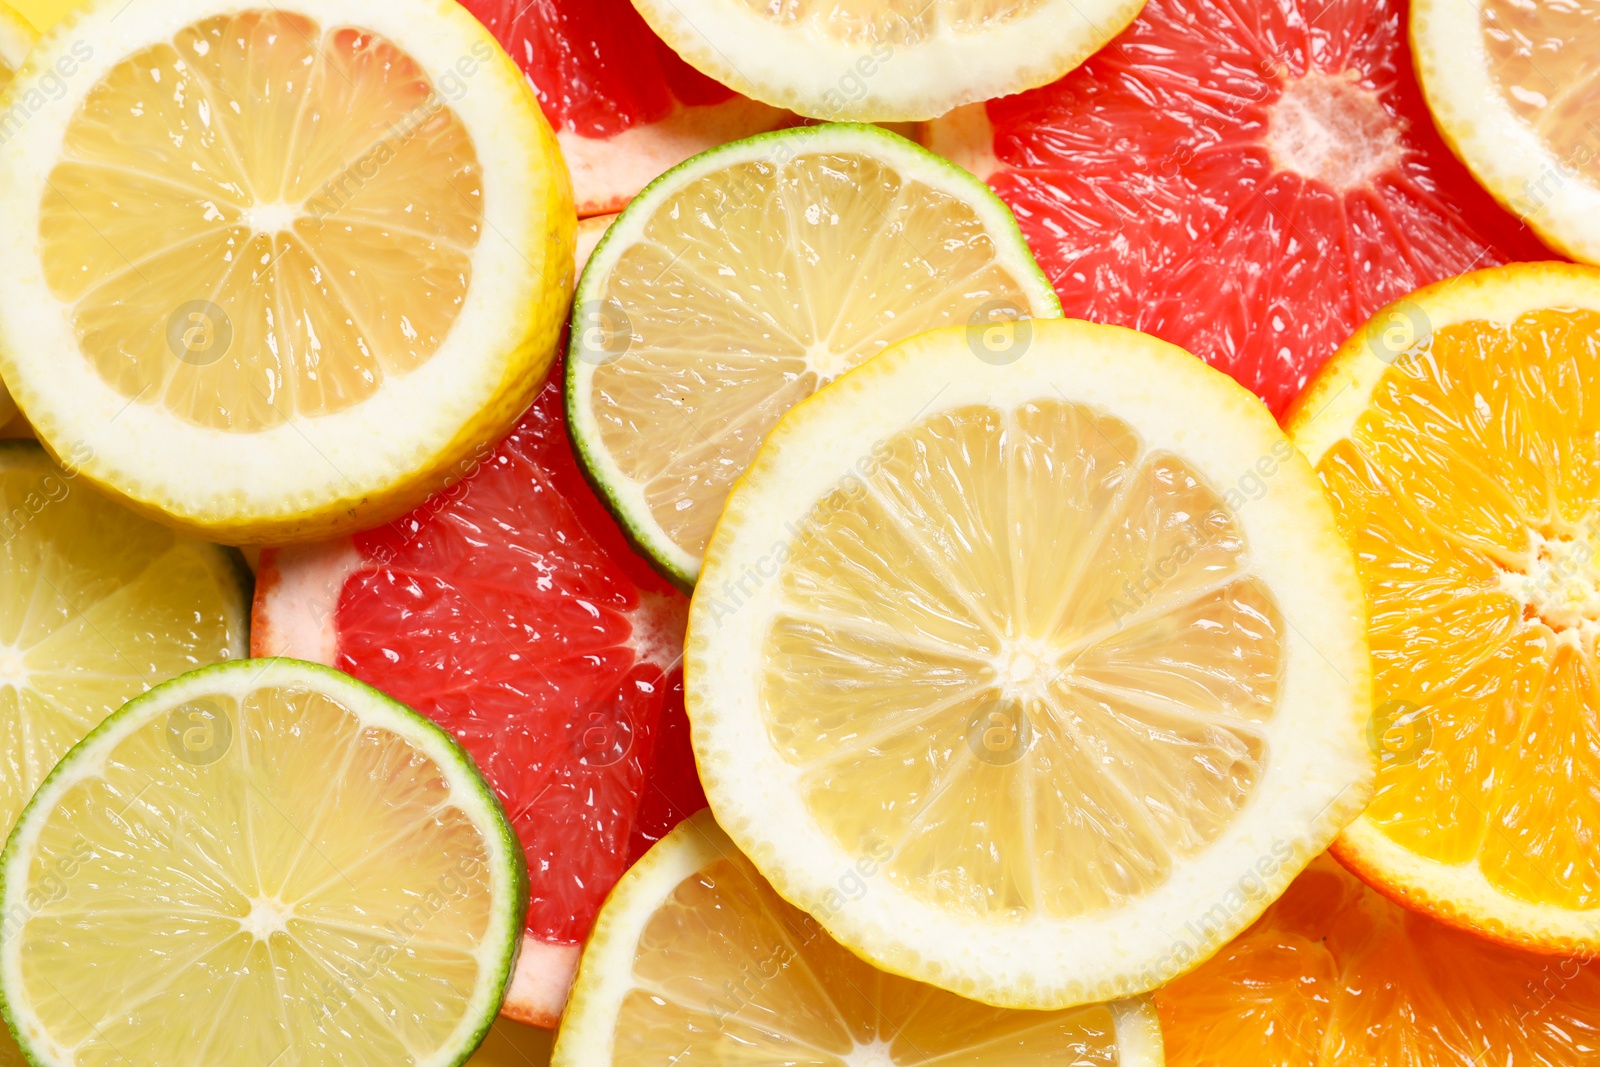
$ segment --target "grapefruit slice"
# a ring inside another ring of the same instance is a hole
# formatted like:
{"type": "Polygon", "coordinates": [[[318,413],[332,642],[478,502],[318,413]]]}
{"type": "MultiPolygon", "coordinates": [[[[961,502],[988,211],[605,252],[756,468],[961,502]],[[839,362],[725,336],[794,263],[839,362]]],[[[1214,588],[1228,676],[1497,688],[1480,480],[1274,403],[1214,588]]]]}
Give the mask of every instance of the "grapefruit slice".
{"type": "Polygon", "coordinates": [[[531,899],[522,954],[504,1011],[518,1020],[553,1027],[565,1000],[580,948],[602,899],[628,864],[681,819],[703,805],[683,715],[680,655],[687,602],[634,553],[580,475],[565,432],[558,374],[505,442],[480,456],[471,475],[397,522],[338,542],[263,553],[254,616],[253,647],[257,655],[286,655],[333,665],[381,688],[446,727],[470,753],[498,792],[522,843],[531,870],[531,899]]]}
{"type": "Polygon", "coordinates": [[[1421,285],[1479,266],[1548,255],[1528,231],[1484,193],[1439,139],[1413,78],[1406,41],[1403,0],[1152,0],[1129,29],[1081,67],[1048,87],[960,110],[924,131],[927,144],[984,177],[1015,210],[1030,245],[1060,294],[1065,315],[1135,327],[1175,343],[1229,373],[1280,412],[1327,357],[1376,309],[1421,285]]]}
{"type": "Polygon", "coordinates": [[[690,67],[653,33],[628,0],[463,0],[463,5],[483,22],[527,74],[556,133],[572,176],[578,213],[581,217],[618,211],[652,179],[679,163],[714,146],[794,122],[790,113],[743,97],[690,67]]]}
{"type": "Polygon", "coordinates": [[[1590,956],[1554,960],[1486,942],[1392,904],[1325,857],[1318,859],[1252,927],[1197,970],[1156,992],[1169,1067],[1329,1067],[1358,1064],[1370,1067],[1560,1067],[1592,1061],[1600,1044],[1600,972],[1589,965],[1590,956]]]}

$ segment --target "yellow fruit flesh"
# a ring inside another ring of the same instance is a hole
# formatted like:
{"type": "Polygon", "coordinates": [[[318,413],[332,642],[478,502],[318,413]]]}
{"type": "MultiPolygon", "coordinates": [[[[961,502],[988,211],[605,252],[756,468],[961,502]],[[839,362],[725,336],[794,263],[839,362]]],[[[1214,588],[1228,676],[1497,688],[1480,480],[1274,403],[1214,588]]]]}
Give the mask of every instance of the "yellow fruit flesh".
{"type": "Polygon", "coordinates": [[[761,715],[778,751],[796,769],[809,809],[843,850],[883,857],[888,878],[940,908],[982,916],[1077,916],[1117,906],[1162,884],[1176,864],[1212,842],[1248,801],[1269,757],[1261,729],[1274,715],[1287,629],[1269,590],[1250,571],[1248,548],[1223,497],[1174,456],[1148,452],[1127,424],[1072,403],[1043,401],[1009,412],[974,406],[932,417],[891,437],[802,522],[782,573],[782,605],[766,636],[761,715]]]}
{"type": "Polygon", "coordinates": [[[915,1065],[983,1065],[987,1067],[1113,1067],[1120,1062],[1113,1015],[1100,1005],[1055,1012],[1010,1011],[988,1007],[870,967],[828,937],[814,919],[782,901],[741,856],[731,852],[683,881],[653,916],[641,936],[633,968],[633,989],[626,994],[615,1022],[612,1063],[620,1067],[642,1067],[670,1062],[750,1065],[781,1063],[820,1067],[895,1067],[915,1065]]]}
{"type": "Polygon", "coordinates": [[[7,834],[34,790],[70,747],[129,699],[161,681],[242,652],[243,596],[236,577],[220,568],[213,550],[202,550],[164,527],[135,517],[42,461],[0,467],[0,586],[8,593],[0,602],[0,835],[7,834]]]}
{"type": "Polygon", "coordinates": [[[802,25],[812,31],[846,43],[900,45],[917,45],[943,32],[972,34],[1025,17],[1043,5],[1044,0],[843,0],[792,0],[778,5],[769,0],[740,0],[753,13],[781,23],[802,25]]]}
{"type": "Polygon", "coordinates": [[[733,482],[748,466],[769,430],[785,412],[829,381],[895,342],[940,325],[965,325],[974,308],[993,300],[1027,312],[1032,289],[1000,262],[982,219],[961,199],[909,179],[864,156],[802,153],[786,163],[751,162],[716,171],[664,200],[592,298],[615,312],[626,350],[595,368],[591,406],[605,447],[628,479],[640,485],[653,517],[673,543],[699,557],[733,482]]]}
{"type": "Polygon", "coordinates": [[[1400,908],[1365,887],[1329,859],[1314,864],[1256,924],[1201,967],[1154,994],[1161,1015],[1168,1067],[1330,1067],[1354,1063],[1367,1067],[1572,1067],[1600,1051],[1600,976],[1580,960],[1533,955],[1497,946],[1400,908]]]}
{"type": "Polygon", "coordinates": [[[1600,484],[1600,313],[1548,310],[1527,314],[1508,327],[1472,320],[1434,332],[1430,347],[1405,354],[1385,374],[1349,437],[1330,450],[1317,466],[1357,556],[1369,604],[1380,761],[1376,794],[1365,815],[1392,840],[1420,855],[1446,864],[1476,863],[1492,886],[1516,899],[1568,909],[1600,907],[1600,856],[1591,845],[1600,829],[1600,799],[1588,785],[1600,777],[1600,733],[1594,652],[1600,629],[1600,573],[1595,509],[1600,484]]]}
{"type": "Polygon", "coordinates": [[[362,725],[350,710],[309,688],[259,688],[242,700],[223,695],[192,699],[137,730],[109,753],[102,772],[73,784],[42,827],[29,879],[37,887],[55,886],[19,927],[21,980],[33,1012],[52,1042],[73,1050],[79,1067],[135,1062],[186,1067],[219,1062],[274,1063],[292,1044],[295,1063],[320,1065],[411,1063],[433,1053],[450,1035],[477,980],[480,963],[473,951],[491,922],[488,853],[478,828],[453,800],[447,775],[399,735],[362,725]],[[320,759],[305,760],[306,737],[317,738],[320,759]],[[440,856],[450,856],[455,867],[441,878],[440,856]],[[210,1023],[172,1027],[176,1016],[210,1023]]]}
{"type": "Polygon", "coordinates": [[[1487,0],[1479,6],[1479,18],[1492,76],[1507,105],[1545,141],[1562,164],[1592,179],[1600,179],[1600,37],[1600,3],[1595,0],[1571,0],[1561,3],[1531,3],[1524,0],[1487,0]]]}
{"type": "Polygon", "coordinates": [[[40,228],[44,273],[54,295],[68,305],[84,355],[109,385],[131,400],[160,407],[195,426],[256,433],[294,418],[342,411],[431,358],[457,317],[471,279],[471,253],[481,233],[482,191],[477,153],[465,129],[415,61],[384,39],[353,28],[324,27],[303,16],[274,11],[250,11],[203,21],[119,63],[93,88],[69,126],[43,202],[40,228]]]}

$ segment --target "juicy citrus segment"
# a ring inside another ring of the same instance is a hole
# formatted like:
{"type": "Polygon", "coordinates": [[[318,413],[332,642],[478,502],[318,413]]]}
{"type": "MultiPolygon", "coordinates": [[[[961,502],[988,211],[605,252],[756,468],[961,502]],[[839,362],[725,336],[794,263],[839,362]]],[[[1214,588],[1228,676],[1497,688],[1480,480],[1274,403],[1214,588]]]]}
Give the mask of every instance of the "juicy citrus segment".
{"type": "MultiPolygon", "coordinates": [[[[0,2],[0,95],[10,85],[37,37],[36,32],[20,14],[0,2]]],[[[10,422],[17,412],[16,404],[2,383],[0,383],[0,427],[10,422]]],[[[0,1035],[0,1043],[6,1039],[0,1035]]]]}
{"type": "Polygon", "coordinates": [[[1247,543],[1218,494],[1178,457],[1147,449],[1126,422],[1062,400],[1042,400],[1010,412],[989,406],[961,408],[930,418],[887,439],[869,473],[824,496],[801,524],[788,558],[761,674],[762,715],[819,822],[841,849],[879,834],[893,854],[884,869],[916,896],[942,908],[986,916],[1040,912],[1063,918],[1105,910],[1148,892],[1217,836],[1252,796],[1267,754],[1261,727],[1272,718],[1285,658],[1285,621],[1270,589],[1250,571],[1247,543]],[[929,737],[960,739],[976,732],[977,745],[948,744],[918,757],[929,737]],[[950,537],[928,537],[930,516],[941,516],[950,537]],[[973,831],[964,837],[932,830],[966,822],[973,831]]]}
{"type": "Polygon", "coordinates": [[[704,812],[668,835],[625,877],[603,912],[585,958],[552,1063],[561,1067],[656,1063],[672,1059],[725,1063],[794,1062],[823,1067],[893,1067],[946,1062],[1000,1067],[1027,1064],[1134,1067],[1161,1062],[1160,1039],[1148,1002],[1128,1001],[1047,1012],[994,1009],[871,967],[828,936],[814,920],[782,899],[704,812]]]}
{"type": "Polygon", "coordinates": [[[1184,353],[1134,332],[1073,321],[1037,320],[1025,351],[1003,365],[980,357],[968,329],[933,330],[875,357],[784,416],[729,499],[692,604],[684,677],[698,765],[717,817],[785,897],[815,912],[830,933],[876,964],[997,1006],[1054,1008],[1144,991],[1182,971],[1248,922],[1250,916],[1365,804],[1372,767],[1359,731],[1368,711],[1363,617],[1353,567],[1315,480],[1256,400],[1184,353]],[[1283,850],[1269,879],[1216,916],[1206,908],[1276,846],[1283,850]],[[866,857],[875,871],[870,893],[833,901],[835,874],[866,857]],[[1194,930],[1187,954],[1155,930],[1194,930]]]}
{"type": "Polygon", "coordinates": [[[1155,993],[1170,1067],[1326,1067],[1353,1062],[1379,1067],[1447,1067],[1490,1062],[1513,1067],[1564,1067],[1591,1054],[1600,1031],[1600,978],[1580,960],[1554,960],[1494,945],[1397,906],[1367,888],[1329,859],[1317,860],[1253,927],[1192,973],[1155,993]]]}
{"type": "Polygon", "coordinates": [[[1360,826],[1392,845],[1393,857],[1353,859],[1365,875],[1392,891],[1439,895],[1422,906],[1530,945],[1547,935],[1525,924],[1531,913],[1591,931],[1600,912],[1600,862],[1585,842],[1600,826],[1600,804],[1583,783],[1600,772],[1593,653],[1600,626],[1600,569],[1595,563],[1600,392],[1594,388],[1600,326],[1600,273],[1540,264],[1487,271],[1425,290],[1382,314],[1350,343],[1289,423],[1314,458],[1357,555],[1370,606],[1374,677],[1374,737],[1383,741],[1376,794],[1360,826]],[[1471,901],[1440,882],[1428,886],[1430,865],[1477,886],[1471,901]],[[1426,862],[1422,869],[1393,869],[1401,860],[1426,862]]]}
{"type": "Polygon", "coordinates": [[[249,661],[186,676],[126,706],[64,762],[21,821],[4,859],[6,913],[22,916],[0,958],[0,977],[10,1020],[35,1060],[49,1065],[140,1061],[201,1065],[224,1055],[236,1062],[267,1065],[291,1049],[301,1062],[455,1064],[464,1059],[488,1026],[504,987],[524,899],[519,863],[503,815],[465,757],[443,734],[397,704],[336,673],[290,661],[249,661]]]}
{"type": "Polygon", "coordinates": [[[633,0],[650,26],[693,66],[747,95],[819,120],[912,121],[931,119],[962,105],[1013,93],[1054,80],[1095,52],[1137,15],[1143,0],[947,0],[785,0],[633,0]]]}
{"type": "Polygon", "coordinates": [[[1052,314],[1054,301],[1005,212],[983,188],[904,140],[871,128],[836,125],[755,138],[705,154],[664,177],[624,211],[594,255],[582,281],[573,334],[569,404],[582,455],[617,511],[652,555],[680,580],[691,583],[726,494],[782,414],[825,384],[894,342],[931,327],[966,323],[986,308],[1010,316],[1052,314]]]}
{"type": "Polygon", "coordinates": [[[1556,4],[1494,0],[1467,6],[1426,0],[1413,6],[1411,14],[1413,50],[1428,103],[1445,138],[1495,197],[1527,220],[1552,246],[1585,261],[1600,262],[1600,225],[1593,217],[1600,203],[1600,152],[1595,115],[1600,103],[1600,4],[1587,0],[1556,4]]]}
{"type": "Polygon", "coordinates": [[[185,539],[164,527],[133,516],[51,463],[38,446],[13,442],[0,447],[0,586],[9,592],[0,602],[0,833],[8,832],[17,815],[58,760],[107,716],[153,684],[216,661],[246,654],[248,574],[234,552],[185,539]]]}
{"type": "Polygon", "coordinates": [[[0,266],[0,291],[9,306],[38,309],[0,319],[0,363],[36,429],[60,453],[86,444],[85,476],[178,523],[232,543],[302,540],[393,518],[459,472],[471,450],[499,438],[532,396],[552,355],[571,277],[571,193],[553,136],[523,78],[484,28],[456,5],[433,0],[337,0],[308,7],[227,8],[202,0],[126,13],[109,0],[95,0],[36,48],[20,79],[66,87],[26,98],[27,121],[7,135],[4,225],[30,254],[0,266]]]}
{"type": "Polygon", "coordinates": [[[66,131],[61,160],[51,172],[39,228],[47,279],[54,294],[69,306],[84,354],[111,385],[129,399],[147,395],[187,422],[214,429],[252,433],[292,418],[345,410],[431,358],[455,321],[472,278],[471,252],[482,230],[482,179],[474,144],[452,109],[435,104],[432,82],[413,58],[379,35],[281,11],[250,11],[203,20],[114,66],[95,86],[66,131]],[[168,338],[170,310],[196,304],[181,330],[186,358],[174,359],[168,338]],[[196,162],[178,171],[171,165],[174,130],[196,162]],[[129,198],[149,207],[128,212],[129,198]]]}
{"type": "Polygon", "coordinates": [[[1409,68],[1403,0],[1331,4],[1286,0],[1152,0],[1120,37],[1050,87],[982,103],[929,124],[926,144],[985,178],[1016,212],[1025,235],[1071,316],[1128,326],[1158,335],[1226,371],[1280,412],[1366,316],[1415,288],[1476,266],[1547,254],[1523,225],[1496,207],[1438,138],[1409,68]]]}

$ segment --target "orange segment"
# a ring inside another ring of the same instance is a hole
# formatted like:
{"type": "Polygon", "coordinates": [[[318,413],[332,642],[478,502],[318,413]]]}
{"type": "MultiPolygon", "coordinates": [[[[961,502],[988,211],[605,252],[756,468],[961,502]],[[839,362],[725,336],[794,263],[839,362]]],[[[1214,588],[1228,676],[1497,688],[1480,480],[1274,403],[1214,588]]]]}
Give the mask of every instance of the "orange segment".
{"type": "Polygon", "coordinates": [[[1169,1067],[1329,1067],[1356,1063],[1368,1067],[1451,1067],[1478,1064],[1500,1067],[1562,1067],[1586,1061],[1600,1048],[1600,976],[1577,959],[1550,959],[1485,942],[1397,906],[1366,887],[1326,857],[1315,863],[1255,925],[1191,974],[1157,992],[1169,1067]]]}
{"type": "Polygon", "coordinates": [[[1291,434],[1315,461],[1356,554],[1369,603],[1374,673],[1374,743],[1382,757],[1373,804],[1338,846],[1367,878],[1451,920],[1521,943],[1554,949],[1567,938],[1590,936],[1600,913],[1600,858],[1590,844],[1600,829],[1600,801],[1589,784],[1600,778],[1600,700],[1594,658],[1600,623],[1595,434],[1600,411],[1600,271],[1551,264],[1499,268],[1426,288],[1384,313],[1346,345],[1289,419],[1291,434]],[[1398,352],[1385,348],[1383,329],[1401,315],[1422,326],[1419,342],[1398,352]]]}

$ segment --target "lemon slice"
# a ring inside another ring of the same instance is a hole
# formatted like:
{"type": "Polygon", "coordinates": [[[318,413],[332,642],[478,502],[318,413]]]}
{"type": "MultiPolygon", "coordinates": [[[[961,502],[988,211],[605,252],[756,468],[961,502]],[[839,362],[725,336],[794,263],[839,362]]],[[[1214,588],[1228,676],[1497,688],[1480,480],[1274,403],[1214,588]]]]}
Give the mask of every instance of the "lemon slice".
{"type": "Polygon", "coordinates": [[[854,0],[847,4],[821,0],[634,0],[635,6],[654,30],[693,66],[745,95],[810,117],[829,120],[906,121],[934,119],[961,105],[1012,94],[1056,80],[1103,46],[1131,22],[1143,7],[1143,0],[854,0]]]}
{"type": "Polygon", "coordinates": [[[1372,616],[1374,742],[1381,756],[1374,800],[1335,845],[1341,859],[1375,887],[1417,909],[1486,937],[1545,953],[1591,953],[1600,936],[1600,860],[1591,839],[1600,822],[1594,725],[1600,710],[1595,644],[1600,633],[1600,492],[1595,476],[1600,428],[1600,270],[1550,262],[1484,270],[1426,288],[1381,311],[1332,358],[1285,422],[1325,483],[1358,558],[1372,616]]]}
{"type": "Polygon", "coordinates": [[[508,822],[489,788],[458,745],[426,719],[340,672],[292,660],[245,660],[189,673],[126,704],[66,757],[23,813],[0,861],[0,900],[9,926],[0,950],[0,986],[6,1018],[30,1059],[42,1067],[122,1063],[199,1067],[203,1064],[456,1065],[466,1060],[494,1020],[514,961],[527,901],[525,867],[508,822]]]}
{"type": "Polygon", "coordinates": [[[60,23],[33,51],[5,105],[26,112],[0,157],[0,240],[14,252],[0,261],[0,370],[43,440],[57,455],[83,451],[82,475],[181,526],[233,544],[310,539],[395,516],[461,470],[479,447],[498,439],[530,401],[553,354],[569,292],[574,221],[568,182],[553,138],[522,75],[471,15],[446,0],[327,0],[251,8],[200,0],[153,4],[98,0],[60,23]],[[15,88],[49,77],[57,91],[19,96],[15,88]]]}
{"type": "MultiPolygon", "coordinates": [[[[0,96],[11,83],[17,71],[22,65],[37,36],[31,25],[10,7],[0,3],[0,96]]],[[[0,383],[0,427],[10,422],[17,412],[16,404],[2,383],[0,383]]]]}
{"type": "Polygon", "coordinates": [[[992,1008],[874,969],[827,936],[812,918],[782,900],[704,811],[663,838],[619,883],[596,921],[558,1038],[552,1067],[610,1067],[615,1064],[720,1063],[803,1063],[811,1067],[898,1067],[942,1063],[987,1067],[1067,1064],[1103,1067],[1158,1067],[1162,1062],[1160,1025],[1148,1001],[1132,1000],[1045,1013],[992,1008]]]}
{"type": "Polygon", "coordinates": [[[1000,1007],[1056,1008],[1142,993],[1189,969],[1245,927],[1367,802],[1374,767],[1363,736],[1370,708],[1363,603],[1353,564],[1313,475],[1254,396],[1179,349],[1128,329],[1045,319],[1015,362],[998,366],[974,354],[970,330],[939,329],[896,346],[798,406],[773,431],[718,523],[691,609],[685,664],[686,699],[700,774],[719,822],[784,897],[816,915],[830,934],[881,967],[1000,1007]],[[879,869],[865,893],[840,895],[838,879],[866,857],[879,869]]]}
{"type": "Polygon", "coordinates": [[[566,371],[569,426],[582,463],[626,529],[662,572],[683,586],[694,584],[705,544],[728,492],[780,415],[815,390],[894,342],[939,325],[979,323],[996,359],[1007,359],[1016,318],[1060,316],[1060,302],[1028,251],[1012,214],[981,181],[900,137],[871,126],[833,125],[769,133],[709,151],[670,171],[642,192],[609,228],[585,267],[576,299],[566,371]]]}
{"type": "Polygon", "coordinates": [[[1445,0],[1419,0],[1411,6],[1411,39],[1419,77],[1429,107],[1444,138],[1484,186],[1505,206],[1525,219],[1547,243],[1574,258],[1600,264],[1600,50],[1600,3],[1590,0],[1567,3],[1530,3],[1517,0],[1486,0],[1471,4],[1445,0]]]}

